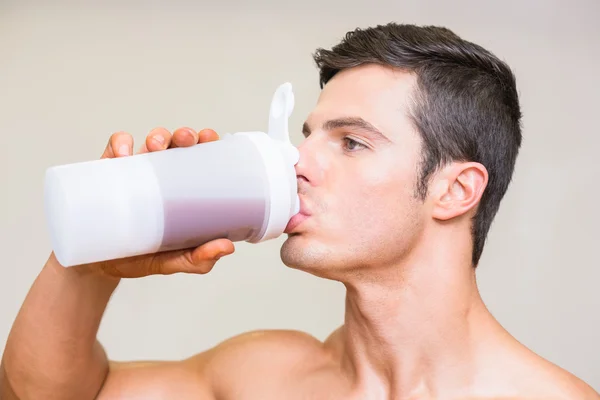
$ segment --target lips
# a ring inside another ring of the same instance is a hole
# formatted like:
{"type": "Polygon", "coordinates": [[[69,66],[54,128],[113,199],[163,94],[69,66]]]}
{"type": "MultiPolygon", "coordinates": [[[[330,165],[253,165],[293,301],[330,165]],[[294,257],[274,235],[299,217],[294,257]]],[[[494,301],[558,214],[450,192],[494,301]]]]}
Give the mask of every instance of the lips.
{"type": "Polygon", "coordinates": [[[293,233],[294,229],[309,217],[309,216],[306,215],[301,213],[298,213],[291,218],[286,227],[284,231],[285,234],[293,233]]]}
{"type": "Polygon", "coordinates": [[[306,193],[305,188],[309,183],[309,181],[303,174],[298,174],[297,177],[298,193],[300,204],[300,208],[299,212],[290,219],[284,231],[284,233],[288,234],[293,232],[300,224],[310,217],[310,213],[307,209],[303,200],[302,199],[303,194],[306,193]]]}
{"type": "Polygon", "coordinates": [[[303,204],[302,200],[300,200],[300,212],[299,212],[291,218],[286,227],[284,231],[284,233],[288,234],[293,232],[296,227],[297,227],[303,222],[307,219],[308,219],[310,215],[303,204]]]}

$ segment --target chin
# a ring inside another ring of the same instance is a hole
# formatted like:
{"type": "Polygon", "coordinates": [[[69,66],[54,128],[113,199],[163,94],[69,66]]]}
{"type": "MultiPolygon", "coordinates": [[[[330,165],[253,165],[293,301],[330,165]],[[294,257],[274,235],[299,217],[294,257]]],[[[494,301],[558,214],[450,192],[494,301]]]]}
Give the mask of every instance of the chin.
{"type": "Polygon", "coordinates": [[[328,279],[337,279],[333,276],[337,276],[336,272],[343,268],[339,260],[334,257],[338,253],[331,247],[317,240],[302,234],[290,234],[287,239],[283,244],[280,251],[281,258],[283,263],[290,268],[304,271],[316,276],[328,279]]]}
{"type": "Polygon", "coordinates": [[[288,235],[287,239],[283,244],[280,251],[281,259],[286,266],[297,269],[315,269],[322,266],[327,260],[326,254],[328,252],[324,250],[322,245],[310,239],[305,235],[301,233],[293,233],[288,235]]]}

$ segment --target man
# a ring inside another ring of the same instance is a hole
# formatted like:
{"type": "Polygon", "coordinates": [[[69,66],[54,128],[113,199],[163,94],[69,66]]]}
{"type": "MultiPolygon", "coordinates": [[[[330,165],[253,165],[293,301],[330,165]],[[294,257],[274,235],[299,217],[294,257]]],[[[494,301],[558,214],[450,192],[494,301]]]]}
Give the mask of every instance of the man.
{"type": "MultiPolygon", "coordinates": [[[[391,24],[349,33],[341,43],[330,50],[319,49],[315,54],[323,89],[317,105],[306,121],[297,172],[302,211],[290,221],[281,254],[284,264],[324,278],[338,280],[347,287],[345,323],[323,343],[304,333],[288,331],[253,332],[234,337],[207,351],[178,362],[111,363],[95,336],[105,307],[120,279],[181,272],[207,274],[220,257],[233,253],[233,243],[222,238],[196,248],[64,269],[52,254],[31,289],[15,322],[4,352],[0,382],[1,399],[99,399],[214,399],[600,399],[586,383],[531,352],[506,332],[487,310],[478,292],[475,274],[487,233],[512,176],[514,164],[521,141],[520,109],[514,77],[509,68],[487,51],[442,28],[391,24]]],[[[149,134],[141,151],[154,151],[218,139],[215,131],[181,128],[172,133],[160,127],[149,134]]],[[[112,135],[102,157],[132,155],[133,137],[123,132],[112,135]]]]}

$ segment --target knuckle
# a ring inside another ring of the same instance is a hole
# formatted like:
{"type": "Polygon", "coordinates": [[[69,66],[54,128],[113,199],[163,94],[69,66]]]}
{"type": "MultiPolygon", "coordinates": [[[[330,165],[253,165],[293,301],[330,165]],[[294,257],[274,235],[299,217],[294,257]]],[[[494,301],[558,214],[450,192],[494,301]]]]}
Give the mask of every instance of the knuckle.
{"type": "Polygon", "coordinates": [[[162,263],[156,255],[152,255],[148,261],[147,267],[147,271],[149,275],[156,275],[161,274],[162,270],[162,263]]]}
{"type": "Polygon", "coordinates": [[[201,274],[205,274],[211,271],[215,263],[215,261],[204,261],[196,265],[196,270],[201,274]]]}
{"type": "Polygon", "coordinates": [[[204,258],[199,259],[194,257],[191,252],[187,252],[184,257],[184,261],[189,271],[201,274],[205,274],[209,272],[213,267],[216,261],[204,258]]]}

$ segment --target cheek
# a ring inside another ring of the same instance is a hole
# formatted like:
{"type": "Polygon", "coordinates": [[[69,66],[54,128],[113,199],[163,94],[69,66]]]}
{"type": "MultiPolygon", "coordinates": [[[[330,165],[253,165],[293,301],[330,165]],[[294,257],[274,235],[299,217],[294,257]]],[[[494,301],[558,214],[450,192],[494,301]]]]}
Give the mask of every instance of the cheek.
{"type": "Polygon", "coordinates": [[[347,170],[343,177],[335,181],[335,189],[332,194],[336,205],[334,208],[338,224],[348,230],[349,235],[355,231],[359,234],[382,232],[387,234],[401,223],[407,213],[411,213],[414,205],[411,201],[412,191],[412,182],[411,177],[400,174],[381,173],[382,168],[364,168],[347,170]]]}
{"type": "Polygon", "coordinates": [[[330,238],[332,245],[351,260],[362,265],[393,263],[404,257],[420,236],[422,229],[423,215],[422,208],[414,198],[410,180],[399,177],[394,182],[379,178],[370,180],[368,184],[358,184],[351,186],[344,198],[340,198],[341,206],[335,216],[335,225],[330,238]]]}

